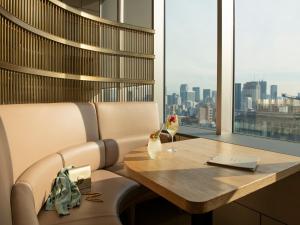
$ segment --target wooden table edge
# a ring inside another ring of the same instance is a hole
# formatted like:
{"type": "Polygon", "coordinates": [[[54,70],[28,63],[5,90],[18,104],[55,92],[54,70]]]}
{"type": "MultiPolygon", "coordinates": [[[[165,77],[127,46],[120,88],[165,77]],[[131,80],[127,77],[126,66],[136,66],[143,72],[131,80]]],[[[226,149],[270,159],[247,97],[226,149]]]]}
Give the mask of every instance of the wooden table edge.
{"type": "Polygon", "coordinates": [[[209,199],[202,202],[194,202],[196,201],[186,199],[176,194],[162,186],[144,176],[130,168],[125,159],[124,164],[128,172],[129,177],[132,179],[148,188],[152,191],[169,201],[185,211],[191,214],[203,214],[209,212],[218,208],[224,205],[239,199],[243,197],[281,180],[290,176],[300,171],[300,162],[283,171],[276,173],[271,174],[267,177],[248,184],[239,189],[233,190],[232,192],[228,192],[218,196],[214,199],[209,199]],[[257,185],[254,187],[252,186],[257,185]]]}

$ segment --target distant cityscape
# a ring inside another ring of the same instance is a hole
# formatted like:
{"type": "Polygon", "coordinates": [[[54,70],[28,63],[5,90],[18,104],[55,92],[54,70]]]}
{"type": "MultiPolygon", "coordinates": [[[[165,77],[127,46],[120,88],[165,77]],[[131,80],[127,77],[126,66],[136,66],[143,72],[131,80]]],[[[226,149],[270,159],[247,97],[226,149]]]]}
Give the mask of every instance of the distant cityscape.
{"type": "Polygon", "coordinates": [[[181,125],[199,125],[206,128],[215,128],[216,100],[216,91],[209,89],[203,89],[201,94],[201,87],[192,87],[191,90],[187,84],[181,84],[180,87],[179,93],[173,93],[166,96],[166,108],[165,112],[168,114],[175,113],[180,116],[181,121],[181,125]]]}
{"type": "MultiPolygon", "coordinates": [[[[244,83],[235,83],[234,110],[234,132],[273,138],[291,141],[300,141],[300,90],[297,96],[292,96],[287,93],[278,93],[278,85],[272,84],[268,86],[267,81],[251,81],[244,83]]],[[[166,95],[166,114],[175,113],[180,116],[181,122],[181,126],[187,126],[214,129],[216,126],[216,91],[209,89],[202,89],[198,86],[190,87],[186,84],[180,84],[179,93],[174,93],[166,95]]]]}

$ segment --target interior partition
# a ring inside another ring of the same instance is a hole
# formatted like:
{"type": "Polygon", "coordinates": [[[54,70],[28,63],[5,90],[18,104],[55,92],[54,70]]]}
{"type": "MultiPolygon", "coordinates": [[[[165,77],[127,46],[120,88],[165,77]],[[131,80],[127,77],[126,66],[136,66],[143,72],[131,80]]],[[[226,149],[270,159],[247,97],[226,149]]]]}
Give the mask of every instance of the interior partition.
{"type": "Polygon", "coordinates": [[[0,25],[1,29],[0,40],[0,104],[64,102],[138,101],[153,101],[154,79],[154,30],[109,20],[101,18],[72,7],[60,1],[54,0],[31,0],[27,1],[9,0],[0,0],[0,25]]]}

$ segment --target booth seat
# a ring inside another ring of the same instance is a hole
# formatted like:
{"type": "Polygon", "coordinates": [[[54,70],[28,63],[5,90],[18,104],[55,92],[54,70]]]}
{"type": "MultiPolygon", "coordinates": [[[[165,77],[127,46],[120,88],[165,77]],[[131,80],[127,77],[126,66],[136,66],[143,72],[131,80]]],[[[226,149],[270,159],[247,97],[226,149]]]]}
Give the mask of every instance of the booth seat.
{"type": "Polygon", "coordinates": [[[157,105],[153,103],[143,103],[101,103],[97,104],[81,103],[35,104],[7,105],[0,106],[0,218],[1,224],[10,225],[54,225],[58,224],[69,225],[121,225],[119,214],[136,199],[140,198],[142,187],[134,181],[107,170],[121,163],[125,154],[133,149],[147,144],[148,135],[159,127],[157,105]],[[80,207],[70,210],[70,216],[61,217],[54,211],[44,211],[44,205],[57,174],[62,168],[70,165],[76,166],[90,165],[92,169],[92,192],[102,192],[103,203],[86,201],[83,197],[80,207]]]}
{"type": "MultiPolygon", "coordinates": [[[[159,113],[157,104],[153,102],[132,102],[128,103],[126,102],[114,103],[108,102],[106,103],[95,103],[98,119],[98,123],[101,139],[113,139],[115,143],[110,143],[111,146],[116,145],[116,148],[119,149],[117,163],[107,169],[123,176],[128,176],[123,164],[124,156],[132,150],[142,146],[146,146],[148,144],[149,134],[160,129],[159,113]]],[[[167,142],[171,141],[170,135],[161,132],[160,138],[162,142],[167,142]]]]}

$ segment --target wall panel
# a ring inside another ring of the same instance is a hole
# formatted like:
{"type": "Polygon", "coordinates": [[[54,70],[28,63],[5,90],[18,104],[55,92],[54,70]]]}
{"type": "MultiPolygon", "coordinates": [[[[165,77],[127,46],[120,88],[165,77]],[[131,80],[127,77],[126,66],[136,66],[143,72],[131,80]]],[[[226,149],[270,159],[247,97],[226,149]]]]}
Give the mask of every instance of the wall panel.
{"type": "Polygon", "coordinates": [[[26,1],[12,0],[0,0],[0,27],[1,31],[0,38],[0,104],[42,102],[87,101],[152,101],[154,80],[153,69],[154,64],[153,45],[154,30],[118,23],[100,18],[80,11],[56,0],[30,0],[26,1]]]}

